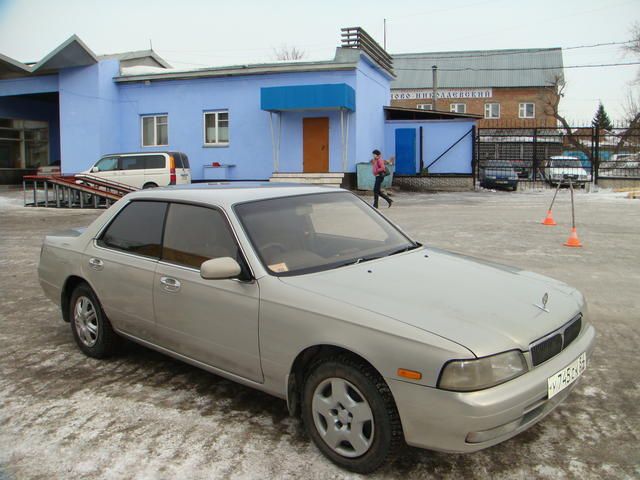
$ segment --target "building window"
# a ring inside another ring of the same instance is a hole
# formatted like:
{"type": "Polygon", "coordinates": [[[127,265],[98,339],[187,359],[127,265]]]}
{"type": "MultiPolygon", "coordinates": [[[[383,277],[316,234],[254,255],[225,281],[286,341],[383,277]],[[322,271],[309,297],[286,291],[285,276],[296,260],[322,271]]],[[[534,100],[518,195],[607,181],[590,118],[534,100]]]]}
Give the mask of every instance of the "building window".
{"type": "Polygon", "coordinates": [[[520,103],[519,106],[519,118],[528,118],[532,119],[535,118],[535,104],[533,103],[520,103]]]}
{"type": "Polygon", "coordinates": [[[433,110],[433,105],[430,103],[426,103],[428,104],[417,104],[416,107],[417,109],[428,110],[433,110]]]}
{"type": "Polygon", "coordinates": [[[229,145],[229,115],[228,110],[222,110],[220,111],[212,111],[204,112],[204,145],[229,145]]]}
{"type": "Polygon", "coordinates": [[[142,147],[151,146],[168,146],[168,115],[155,115],[153,116],[142,116],[142,147]]]}
{"type": "Polygon", "coordinates": [[[498,103],[486,103],[485,106],[484,114],[484,118],[491,119],[495,119],[500,118],[500,104],[498,103]]]}
{"type": "Polygon", "coordinates": [[[466,104],[462,103],[454,103],[450,105],[450,112],[465,114],[466,112],[466,104]]]}

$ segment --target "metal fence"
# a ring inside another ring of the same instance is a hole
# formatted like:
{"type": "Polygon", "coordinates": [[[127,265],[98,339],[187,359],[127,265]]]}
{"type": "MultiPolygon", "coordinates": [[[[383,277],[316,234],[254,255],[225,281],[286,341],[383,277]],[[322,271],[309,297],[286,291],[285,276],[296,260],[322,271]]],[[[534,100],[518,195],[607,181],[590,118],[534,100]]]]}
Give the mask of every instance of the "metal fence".
{"type": "Polygon", "coordinates": [[[621,179],[640,180],[640,129],[636,126],[604,130],[591,127],[571,127],[570,134],[563,128],[510,128],[478,129],[475,137],[474,182],[488,188],[549,188],[568,183],[569,177],[576,184],[597,183],[601,179],[621,179]]]}

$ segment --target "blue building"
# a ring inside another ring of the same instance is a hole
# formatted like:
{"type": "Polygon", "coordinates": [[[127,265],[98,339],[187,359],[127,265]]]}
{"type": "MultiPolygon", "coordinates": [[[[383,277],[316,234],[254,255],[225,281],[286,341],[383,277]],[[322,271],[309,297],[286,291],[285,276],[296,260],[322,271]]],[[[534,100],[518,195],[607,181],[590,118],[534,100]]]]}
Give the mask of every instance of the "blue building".
{"type": "MultiPolygon", "coordinates": [[[[322,62],[299,62],[249,65],[181,71],[174,70],[151,50],[98,57],[75,35],[36,64],[27,65],[0,54],[0,170],[7,178],[27,173],[38,166],[59,163],[64,174],[85,170],[104,154],[116,152],[170,150],[182,151],[189,155],[193,179],[224,178],[231,180],[264,180],[282,172],[303,174],[355,172],[357,163],[370,160],[372,148],[381,149],[386,157],[396,154],[398,174],[414,175],[433,162],[429,172],[470,174],[473,138],[469,134],[477,117],[440,112],[432,112],[390,107],[390,82],[395,78],[389,55],[374,43],[342,43],[333,60],[322,62]]],[[[358,29],[360,37],[367,34],[358,29]]]]}

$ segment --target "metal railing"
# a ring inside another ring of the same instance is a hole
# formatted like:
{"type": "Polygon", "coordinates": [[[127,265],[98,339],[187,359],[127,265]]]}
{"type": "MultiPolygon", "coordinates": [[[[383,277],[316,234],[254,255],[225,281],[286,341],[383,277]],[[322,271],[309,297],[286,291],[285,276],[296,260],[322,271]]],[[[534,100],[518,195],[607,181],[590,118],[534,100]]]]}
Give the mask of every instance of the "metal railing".
{"type": "Polygon", "coordinates": [[[350,48],[359,49],[367,54],[382,67],[390,73],[395,76],[393,68],[393,59],[379,44],[360,27],[341,28],[342,48],[350,48]]]}
{"type": "Polygon", "coordinates": [[[137,188],[117,182],[108,181],[91,175],[80,174],[78,175],[28,175],[23,177],[23,183],[24,205],[37,207],[96,208],[107,208],[113,203],[128,193],[138,190],[137,188]]]}

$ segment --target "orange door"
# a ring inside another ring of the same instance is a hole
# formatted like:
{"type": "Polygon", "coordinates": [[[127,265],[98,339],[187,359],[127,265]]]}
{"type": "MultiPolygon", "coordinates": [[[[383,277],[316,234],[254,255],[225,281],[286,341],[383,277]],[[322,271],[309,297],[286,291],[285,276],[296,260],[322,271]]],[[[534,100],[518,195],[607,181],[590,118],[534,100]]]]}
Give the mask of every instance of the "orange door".
{"type": "Polygon", "coordinates": [[[329,170],[329,117],[320,117],[318,118],[303,118],[303,173],[327,173],[329,170]]]}

